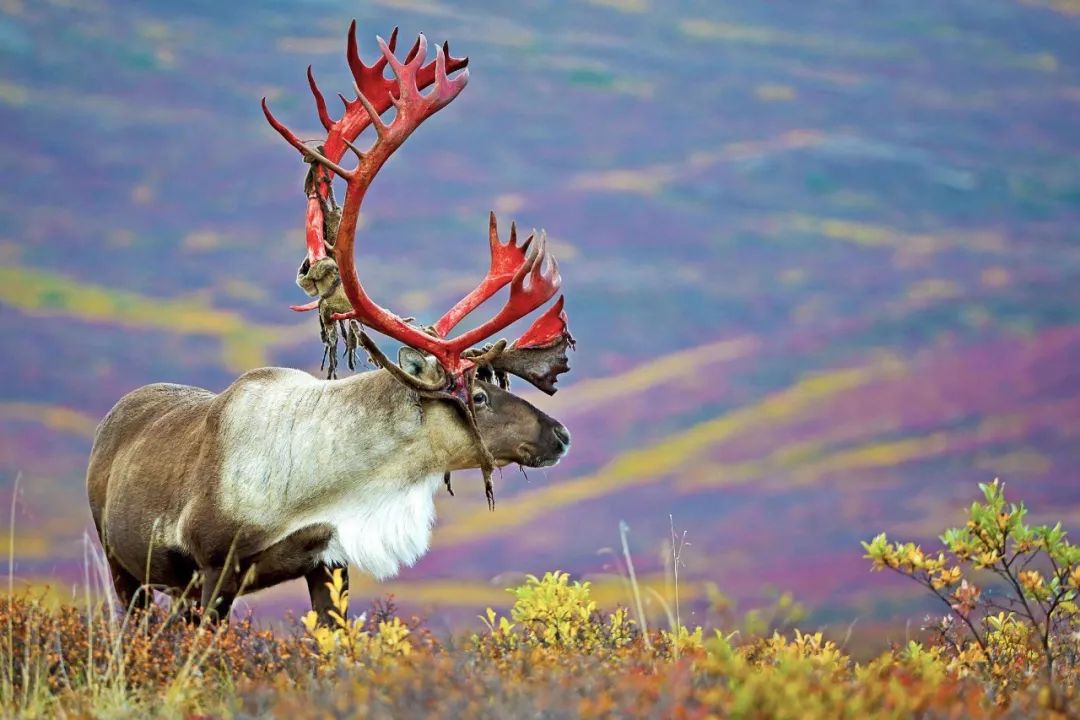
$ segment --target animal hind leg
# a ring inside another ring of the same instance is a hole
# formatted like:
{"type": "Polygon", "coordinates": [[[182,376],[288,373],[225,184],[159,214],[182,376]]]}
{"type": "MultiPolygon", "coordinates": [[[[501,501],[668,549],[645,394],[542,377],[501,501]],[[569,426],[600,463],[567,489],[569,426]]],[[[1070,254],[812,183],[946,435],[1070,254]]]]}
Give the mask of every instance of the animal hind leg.
{"type": "Polygon", "coordinates": [[[139,598],[141,607],[145,608],[152,599],[152,594],[149,588],[144,588],[138,578],[131,574],[118,562],[110,551],[106,535],[103,531],[99,510],[92,504],[92,514],[94,523],[110,572],[110,578],[118,601],[125,613],[134,608],[133,601],[139,598]]]}
{"type": "Polygon", "coordinates": [[[119,602],[125,611],[136,608],[144,609],[149,606],[152,599],[152,594],[149,588],[143,586],[140,581],[126,570],[112,557],[108,555],[107,559],[113,586],[119,602]]]}

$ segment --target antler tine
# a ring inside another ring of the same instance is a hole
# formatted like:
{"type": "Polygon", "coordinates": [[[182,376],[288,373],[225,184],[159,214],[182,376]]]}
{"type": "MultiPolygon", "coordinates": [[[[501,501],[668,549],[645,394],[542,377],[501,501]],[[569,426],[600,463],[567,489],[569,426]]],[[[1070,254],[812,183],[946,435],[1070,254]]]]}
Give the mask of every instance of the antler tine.
{"type": "Polygon", "coordinates": [[[312,66],[310,64],[307,69],[307,75],[309,86],[315,101],[318,114],[323,127],[328,131],[332,130],[333,122],[329,115],[324,97],[314,78],[312,66]]]}
{"type": "Polygon", "coordinates": [[[510,284],[510,296],[497,314],[485,323],[450,340],[448,344],[458,352],[504,329],[512,323],[530,313],[552,298],[558,291],[561,286],[561,278],[556,260],[547,254],[546,237],[542,232],[538,241],[533,247],[526,261],[516,272],[510,284]],[[543,268],[550,263],[550,267],[546,275],[543,268]],[[528,279],[528,286],[524,285],[528,279]]]}
{"type": "Polygon", "coordinates": [[[514,277],[519,268],[528,260],[526,254],[532,239],[531,235],[520,248],[517,244],[516,224],[511,224],[510,240],[504,246],[498,237],[497,220],[493,210],[489,215],[489,243],[491,260],[488,273],[476,288],[460,300],[435,323],[434,328],[437,334],[444,337],[465,317],[509,283],[514,277]]]}
{"type": "MultiPolygon", "coordinates": [[[[497,218],[493,210],[489,212],[489,226],[488,230],[489,238],[489,247],[493,257],[501,246],[501,242],[498,236],[497,218]]],[[[516,225],[512,221],[511,238],[511,245],[516,238],[516,225]]]]}
{"type": "Polygon", "coordinates": [[[320,298],[307,303],[290,305],[289,309],[296,312],[306,312],[315,310],[319,308],[320,298]]]}
{"type": "MultiPolygon", "coordinates": [[[[346,56],[347,61],[355,81],[362,87],[367,83],[385,88],[393,82],[385,79],[383,73],[386,63],[385,57],[380,56],[372,66],[368,67],[360,59],[356,34],[356,22],[354,19],[349,27],[346,56]]],[[[398,33],[398,26],[392,31],[388,45],[392,53],[396,48],[398,33]]],[[[376,87],[364,88],[370,94],[376,87]]]]}
{"type": "Polygon", "coordinates": [[[265,96],[262,100],[262,108],[265,116],[273,128],[291,145],[306,157],[311,157],[343,178],[348,179],[352,176],[352,172],[343,168],[317,151],[307,146],[290,130],[275,117],[270,110],[265,96]]]}
{"type": "Polygon", "coordinates": [[[567,332],[567,318],[564,309],[564,296],[560,295],[558,299],[551,307],[535,320],[529,328],[518,338],[513,342],[512,347],[516,349],[521,349],[542,346],[551,342],[561,337],[563,333],[567,332]]]}
{"type": "MultiPolygon", "coordinates": [[[[357,94],[357,101],[361,104],[368,115],[368,122],[374,127],[379,138],[384,139],[389,131],[388,127],[382,120],[379,112],[364,93],[358,83],[354,82],[353,86],[357,94]]],[[[390,102],[396,102],[392,98],[390,102]]]]}
{"type": "MultiPolygon", "coordinates": [[[[414,42],[405,58],[405,62],[408,63],[412,61],[416,56],[420,49],[420,45],[422,34],[421,32],[414,42]]],[[[394,47],[390,47],[391,51],[393,51],[394,47]]],[[[381,58],[382,61],[385,58],[381,58]]]]}
{"type": "Polygon", "coordinates": [[[416,43],[404,63],[397,58],[380,35],[376,39],[385,60],[389,63],[395,75],[399,81],[399,101],[404,97],[405,93],[420,93],[415,83],[415,74],[417,69],[424,61],[426,57],[427,45],[426,35],[419,33],[416,43]]]}
{"type": "MultiPolygon", "coordinates": [[[[534,238],[534,234],[531,232],[519,248],[525,253],[529,248],[534,238]]],[[[511,245],[515,245],[517,241],[517,234],[516,223],[512,222],[511,226],[510,241],[509,241],[511,245]]]]}

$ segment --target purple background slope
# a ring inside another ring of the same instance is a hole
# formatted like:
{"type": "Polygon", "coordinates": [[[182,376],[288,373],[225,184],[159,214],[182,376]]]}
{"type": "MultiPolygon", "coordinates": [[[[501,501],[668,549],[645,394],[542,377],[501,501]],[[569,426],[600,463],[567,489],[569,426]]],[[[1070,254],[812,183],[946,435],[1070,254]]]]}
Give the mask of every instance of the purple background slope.
{"type": "MultiPolygon", "coordinates": [[[[389,588],[436,613],[468,612],[497,599],[509,573],[560,568],[584,574],[609,573],[620,519],[630,523],[639,573],[658,578],[671,520],[688,535],[686,596],[701,601],[706,580],[743,599],[770,585],[792,590],[822,621],[887,620],[911,614],[910,598],[896,584],[867,572],[857,542],[881,530],[927,540],[957,518],[977,482],[1000,476],[1043,517],[1080,528],[1080,7],[1069,1],[942,0],[934,3],[675,2],[608,0],[586,3],[197,3],[0,2],[0,334],[0,500],[6,508],[21,473],[15,572],[26,583],[80,578],[87,515],[82,480],[94,424],[123,393],[147,382],[166,380],[222,389],[244,369],[269,363],[318,370],[314,319],[292,315],[285,305],[305,299],[291,281],[302,254],[302,165],[261,118],[260,97],[305,138],[318,126],[302,73],[309,62],[327,94],[350,88],[343,56],[347,22],[356,16],[365,58],[396,23],[408,39],[421,30],[471,58],[471,85],[395,155],[367,198],[360,240],[362,272],[376,299],[431,322],[484,272],[486,213],[547,229],[562,265],[571,324],[580,346],[561,394],[536,402],[565,421],[576,438],[568,460],[548,472],[503,473],[497,513],[487,514],[478,483],[461,478],[458,498],[441,497],[433,551],[389,588]]],[[[289,585],[261,602],[294,604],[302,588],[289,585]]]]}

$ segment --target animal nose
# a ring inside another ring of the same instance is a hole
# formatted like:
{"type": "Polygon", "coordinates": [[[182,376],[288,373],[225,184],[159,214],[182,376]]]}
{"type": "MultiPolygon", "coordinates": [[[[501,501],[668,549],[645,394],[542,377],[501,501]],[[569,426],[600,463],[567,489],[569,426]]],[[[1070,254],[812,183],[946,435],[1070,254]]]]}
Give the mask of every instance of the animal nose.
{"type": "Polygon", "coordinates": [[[569,446],[571,442],[571,436],[566,427],[561,424],[556,424],[553,429],[553,432],[560,442],[565,446],[569,446]]]}

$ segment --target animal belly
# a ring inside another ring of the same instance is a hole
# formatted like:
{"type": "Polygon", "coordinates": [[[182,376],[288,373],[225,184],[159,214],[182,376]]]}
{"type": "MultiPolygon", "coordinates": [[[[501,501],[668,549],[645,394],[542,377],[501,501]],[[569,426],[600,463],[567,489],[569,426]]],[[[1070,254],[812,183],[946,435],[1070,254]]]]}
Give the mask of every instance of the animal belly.
{"type": "Polygon", "coordinates": [[[120,538],[110,537],[108,554],[132,576],[144,584],[148,584],[163,590],[183,590],[189,586],[197,569],[195,559],[179,547],[167,545],[161,542],[151,542],[140,534],[125,535],[121,533],[120,538]]]}
{"type": "Polygon", "coordinates": [[[303,576],[322,562],[322,557],[332,541],[334,528],[327,524],[318,524],[305,527],[298,530],[254,556],[244,560],[242,565],[254,567],[254,571],[243,591],[252,592],[303,576]]]}

